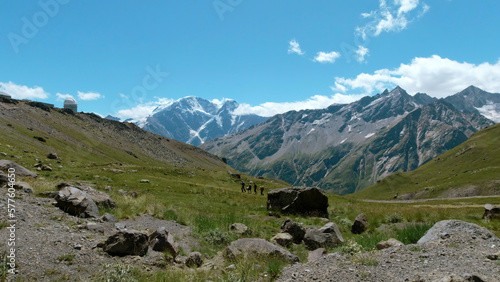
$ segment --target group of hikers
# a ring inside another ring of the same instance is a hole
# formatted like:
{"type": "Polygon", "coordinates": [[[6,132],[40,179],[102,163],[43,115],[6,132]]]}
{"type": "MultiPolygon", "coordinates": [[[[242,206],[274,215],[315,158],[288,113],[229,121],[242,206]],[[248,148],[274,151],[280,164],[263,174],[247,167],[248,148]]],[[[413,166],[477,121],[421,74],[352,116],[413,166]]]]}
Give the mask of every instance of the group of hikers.
{"type": "MultiPolygon", "coordinates": [[[[246,192],[251,194],[252,192],[252,183],[253,185],[253,189],[255,194],[257,194],[257,188],[258,188],[256,183],[253,183],[251,180],[248,186],[245,186],[245,182],[243,180],[241,183],[241,191],[242,193],[246,193],[246,192]]],[[[263,195],[264,195],[263,190],[264,192],[264,186],[261,186],[260,189],[260,194],[263,195]]]]}

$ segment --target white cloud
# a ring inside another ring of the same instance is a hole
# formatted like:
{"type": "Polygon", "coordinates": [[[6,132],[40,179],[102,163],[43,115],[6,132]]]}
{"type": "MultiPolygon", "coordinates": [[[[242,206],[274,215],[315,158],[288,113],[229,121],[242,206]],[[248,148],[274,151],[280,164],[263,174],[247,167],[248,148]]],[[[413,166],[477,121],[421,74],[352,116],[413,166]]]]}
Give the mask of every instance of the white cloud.
{"type": "Polygon", "coordinates": [[[328,53],[324,52],[318,52],[316,56],[313,60],[313,61],[321,63],[334,63],[336,59],[340,57],[341,56],[340,53],[333,51],[328,53]]]}
{"type": "Polygon", "coordinates": [[[43,90],[43,88],[38,86],[30,87],[22,85],[18,85],[10,81],[8,82],[0,82],[0,90],[8,94],[13,98],[18,99],[45,99],[49,97],[49,93],[43,90]]]}
{"type": "Polygon", "coordinates": [[[75,98],[72,95],[68,94],[66,94],[56,93],[57,101],[63,101],[67,99],[68,98],[75,98]]]}
{"type": "Polygon", "coordinates": [[[96,100],[101,98],[105,98],[100,93],[92,92],[83,92],[79,91],[77,92],[79,99],[86,101],[92,100],[96,100]]]}
{"type": "MultiPolygon", "coordinates": [[[[119,110],[116,114],[113,115],[123,120],[131,118],[136,121],[142,121],[153,113],[153,111],[159,107],[166,107],[174,102],[176,100],[166,98],[162,98],[156,97],[157,100],[152,102],[144,103],[139,104],[131,108],[119,110]]],[[[119,94],[123,99],[128,100],[127,96],[123,94],[119,94]]]]}
{"type": "Polygon", "coordinates": [[[315,95],[304,101],[288,102],[279,103],[275,102],[267,102],[256,106],[252,106],[248,104],[240,104],[234,113],[237,114],[248,114],[253,113],[262,116],[271,116],[287,112],[293,110],[297,111],[307,109],[322,109],[334,104],[344,104],[353,102],[360,99],[364,95],[345,95],[338,93],[331,96],[315,95]]]}
{"type": "Polygon", "coordinates": [[[355,50],[356,56],[356,58],[358,62],[364,62],[365,60],[365,56],[367,56],[369,52],[369,49],[365,47],[360,45],[356,51],[355,50]]]}
{"type": "Polygon", "coordinates": [[[364,39],[362,40],[366,40],[368,36],[378,36],[384,32],[397,32],[405,29],[410,21],[411,22],[414,18],[420,17],[428,11],[430,7],[424,3],[419,3],[419,0],[394,0],[394,4],[389,4],[384,0],[380,0],[379,5],[379,9],[366,13],[362,13],[360,17],[371,20],[363,26],[356,28],[356,33],[364,39]],[[418,13],[416,11],[418,7],[422,7],[418,13]]]}
{"type": "Polygon", "coordinates": [[[306,54],[301,50],[299,43],[294,39],[289,42],[288,52],[289,54],[294,53],[299,54],[297,55],[302,55],[306,54]]]}
{"type": "Polygon", "coordinates": [[[335,77],[335,86],[330,87],[335,91],[348,91],[352,92],[361,90],[364,95],[372,95],[376,91],[380,92],[387,88],[391,88],[398,84],[410,94],[414,94],[418,92],[427,93],[428,95],[440,98],[456,93],[471,85],[474,85],[486,91],[500,94],[500,60],[495,64],[486,63],[478,64],[473,64],[465,62],[459,62],[435,55],[428,57],[418,57],[413,59],[410,64],[402,64],[393,70],[385,69],[376,70],[373,74],[362,73],[353,78],[335,77]]]}

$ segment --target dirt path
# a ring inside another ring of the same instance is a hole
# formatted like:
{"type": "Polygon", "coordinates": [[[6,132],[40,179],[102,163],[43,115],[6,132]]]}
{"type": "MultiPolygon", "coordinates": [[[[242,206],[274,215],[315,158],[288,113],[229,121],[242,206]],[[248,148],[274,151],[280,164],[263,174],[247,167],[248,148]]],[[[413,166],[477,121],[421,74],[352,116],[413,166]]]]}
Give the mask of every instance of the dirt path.
{"type": "MultiPolygon", "coordinates": [[[[499,198],[500,200],[500,195],[492,195],[490,196],[478,196],[464,197],[444,198],[426,199],[406,200],[379,200],[363,199],[362,201],[366,202],[383,203],[403,204],[408,203],[416,203],[432,201],[456,200],[466,199],[479,198],[499,198]]],[[[451,205],[449,206],[453,206],[455,205],[451,205]]],[[[460,207],[464,207],[463,205],[460,207]]],[[[474,206],[476,205],[472,205],[470,206],[474,206]]],[[[481,206],[483,205],[478,205],[481,206]]]]}

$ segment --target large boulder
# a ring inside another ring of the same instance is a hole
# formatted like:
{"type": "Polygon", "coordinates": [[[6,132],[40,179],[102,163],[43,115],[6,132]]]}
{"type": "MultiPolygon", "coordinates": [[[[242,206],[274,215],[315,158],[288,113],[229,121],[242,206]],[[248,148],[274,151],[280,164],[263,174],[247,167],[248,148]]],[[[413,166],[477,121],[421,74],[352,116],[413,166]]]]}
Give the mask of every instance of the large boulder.
{"type": "Polygon", "coordinates": [[[492,218],[500,219],[500,207],[492,205],[493,204],[485,204],[485,211],[482,217],[484,219],[494,219],[492,218]]]}
{"type": "Polygon", "coordinates": [[[325,233],[317,229],[308,229],[305,235],[303,240],[305,244],[307,249],[314,250],[320,248],[329,248],[337,246],[343,242],[343,238],[341,242],[338,238],[334,238],[334,234],[330,233],[325,233]]]}
{"type": "Polygon", "coordinates": [[[256,238],[243,238],[232,242],[225,250],[225,257],[231,260],[235,260],[240,258],[251,257],[257,257],[262,256],[269,257],[273,256],[280,257],[290,262],[297,262],[299,261],[298,257],[292,254],[285,249],[279,246],[273,244],[269,242],[264,239],[256,238]]]}
{"type": "Polygon", "coordinates": [[[341,244],[344,243],[344,240],[342,235],[337,225],[333,222],[329,222],[319,229],[320,232],[329,234],[332,236],[333,244],[336,246],[341,244]]]}
{"type": "Polygon", "coordinates": [[[424,235],[416,244],[422,244],[431,242],[435,242],[439,243],[442,239],[443,240],[450,238],[464,236],[470,239],[476,239],[491,240],[498,241],[499,239],[491,232],[485,228],[484,228],[472,223],[465,222],[458,220],[442,220],[444,221],[437,222],[432,228],[427,231],[424,235]]]}
{"type": "Polygon", "coordinates": [[[272,190],[268,192],[267,207],[270,210],[280,211],[284,213],[295,214],[321,216],[327,217],[328,199],[321,189],[314,187],[293,187],[289,188],[285,188],[272,190]]]}
{"type": "Polygon", "coordinates": [[[55,197],[56,203],[56,207],[58,207],[64,211],[72,215],[85,218],[89,217],[94,218],[99,218],[99,211],[97,206],[93,200],[83,191],[74,187],[65,187],[59,191],[55,197]]]}
{"type": "Polygon", "coordinates": [[[134,230],[121,230],[116,233],[112,235],[103,243],[102,247],[104,251],[111,255],[116,256],[120,256],[133,255],[142,256],[146,255],[148,248],[148,237],[146,233],[134,230]]]}
{"type": "Polygon", "coordinates": [[[282,232],[290,234],[293,238],[293,242],[297,244],[300,244],[303,239],[306,232],[305,228],[300,225],[299,223],[295,222],[288,218],[283,223],[281,227],[282,232]]]}
{"type": "Polygon", "coordinates": [[[13,168],[15,171],[16,177],[31,177],[36,178],[38,174],[27,169],[12,161],[3,159],[4,160],[0,160],[0,171],[8,172],[9,168],[13,168]]]}
{"type": "Polygon", "coordinates": [[[175,243],[173,235],[167,231],[166,227],[160,227],[154,232],[149,236],[149,243],[151,247],[154,251],[163,252],[167,252],[171,254],[174,259],[177,256],[179,251],[178,245],[175,243]]]}
{"type": "Polygon", "coordinates": [[[286,247],[290,246],[293,242],[293,236],[288,233],[279,233],[277,234],[271,238],[271,242],[278,245],[285,247],[286,247]]]}
{"type": "Polygon", "coordinates": [[[367,228],[369,224],[364,214],[359,214],[356,218],[352,226],[351,227],[351,232],[354,234],[360,234],[366,231],[367,228]]]}
{"type": "Polygon", "coordinates": [[[68,187],[73,187],[85,192],[95,203],[98,207],[111,208],[117,207],[116,206],[116,204],[107,193],[93,189],[93,188],[86,186],[73,186],[69,184],[65,183],[61,183],[56,187],[60,189],[68,187]]]}

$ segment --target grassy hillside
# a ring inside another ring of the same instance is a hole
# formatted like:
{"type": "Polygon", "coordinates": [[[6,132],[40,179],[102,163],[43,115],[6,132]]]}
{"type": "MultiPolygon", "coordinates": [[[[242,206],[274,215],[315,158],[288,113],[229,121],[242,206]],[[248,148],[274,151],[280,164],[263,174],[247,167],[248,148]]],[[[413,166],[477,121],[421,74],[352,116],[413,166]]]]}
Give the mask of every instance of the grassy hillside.
{"type": "Polygon", "coordinates": [[[500,124],[497,124],[474,134],[465,142],[411,172],[393,174],[366,189],[352,195],[353,197],[361,199],[375,199],[386,200],[391,199],[399,192],[398,198],[403,199],[446,198],[491,195],[500,195],[500,124]]]}

